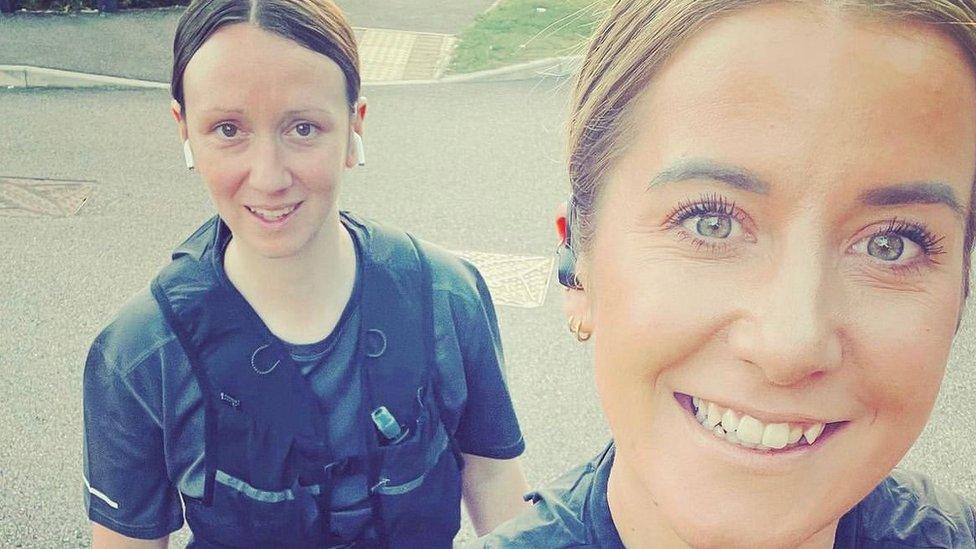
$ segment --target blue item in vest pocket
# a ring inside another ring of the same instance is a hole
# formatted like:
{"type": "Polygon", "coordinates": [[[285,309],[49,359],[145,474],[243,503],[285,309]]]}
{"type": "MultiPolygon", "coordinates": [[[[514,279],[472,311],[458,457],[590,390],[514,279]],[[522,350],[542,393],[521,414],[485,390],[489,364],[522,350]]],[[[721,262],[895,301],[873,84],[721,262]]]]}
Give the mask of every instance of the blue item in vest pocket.
{"type": "Polygon", "coordinates": [[[389,444],[393,445],[397,444],[406,438],[409,433],[409,429],[400,424],[385,406],[380,406],[371,413],[372,419],[377,428],[389,444]]]}

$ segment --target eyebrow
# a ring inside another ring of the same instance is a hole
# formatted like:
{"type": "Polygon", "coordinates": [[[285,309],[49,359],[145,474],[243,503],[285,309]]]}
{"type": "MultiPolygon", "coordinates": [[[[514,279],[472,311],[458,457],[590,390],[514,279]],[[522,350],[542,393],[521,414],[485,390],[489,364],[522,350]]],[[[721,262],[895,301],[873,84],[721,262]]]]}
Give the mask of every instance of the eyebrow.
{"type": "MultiPolygon", "coordinates": [[[[286,111],[283,115],[288,116],[293,116],[305,113],[315,113],[327,116],[332,116],[332,112],[330,110],[317,108],[306,108],[304,109],[298,109],[286,111]]],[[[214,108],[203,111],[206,113],[229,114],[244,114],[243,109],[229,109],[214,108]]]]}
{"type": "Polygon", "coordinates": [[[914,204],[941,204],[947,206],[959,217],[963,217],[965,213],[952,187],[943,182],[920,181],[893,185],[867,191],[861,194],[860,198],[863,203],[870,206],[896,206],[914,204]]]}
{"type": "MultiPolygon", "coordinates": [[[[707,179],[722,182],[741,190],[762,194],[768,194],[770,186],[757,176],[744,168],[728,165],[705,159],[689,159],[679,161],[664,169],[651,180],[649,188],[669,183],[698,179],[707,179]]],[[[918,181],[885,186],[863,192],[859,198],[863,205],[878,207],[918,204],[941,204],[947,206],[959,217],[964,217],[965,211],[952,187],[944,182],[926,181],[918,181]]]]}
{"type": "Polygon", "coordinates": [[[755,175],[743,168],[718,163],[710,160],[698,159],[679,160],[656,175],[649,183],[649,188],[658,186],[668,183],[697,179],[707,179],[719,181],[741,190],[762,194],[767,194],[770,186],[755,175]]]}

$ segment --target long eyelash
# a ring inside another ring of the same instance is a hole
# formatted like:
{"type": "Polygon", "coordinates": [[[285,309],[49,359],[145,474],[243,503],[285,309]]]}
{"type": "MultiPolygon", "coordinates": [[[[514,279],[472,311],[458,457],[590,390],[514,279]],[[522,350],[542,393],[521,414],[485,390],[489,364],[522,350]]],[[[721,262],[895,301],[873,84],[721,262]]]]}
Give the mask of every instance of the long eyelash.
{"type": "Polygon", "coordinates": [[[893,218],[885,227],[875,232],[872,237],[894,234],[908,238],[920,246],[923,252],[927,256],[937,256],[946,252],[942,243],[945,237],[941,236],[936,237],[923,225],[919,223],[903,219],[893,218]]]}
{"type": "Polygon", "coordinates": [[[689,200],[681,202],[678,205],[667,217],[667,223],[670,228],[676,227],[688,219],[696,216],[711,215],[723,215],[735,218],[738,211],[734,201],[730,201],[724,197],[714,193],[712,194],[704,194],[697,200],[689,200]]]}

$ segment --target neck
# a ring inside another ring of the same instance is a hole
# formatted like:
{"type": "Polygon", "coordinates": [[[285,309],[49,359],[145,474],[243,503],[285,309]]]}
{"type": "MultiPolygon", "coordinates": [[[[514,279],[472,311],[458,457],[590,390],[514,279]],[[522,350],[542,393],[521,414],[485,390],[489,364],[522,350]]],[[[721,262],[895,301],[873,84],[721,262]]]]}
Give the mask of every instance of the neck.
{"type": "Polygon", "coordinates": [[[250,304],[272,332],[279,337],[293,343],[309,343],[323,339],[332,331],[350,297],[355,279],[356,257],[351,237],[336,215],[328,219],[306,245],[297,253],[289,257],[269,258],[256,253],[239,240],[232,238],[225,253],[224,266],[228,278],[250,304]]]}
{"type": "MultiPolygon", "coordinates": [[[[642,481],[626,463],[621,462],[619,452],[615,457],[608,481],[607,496],[612,518],[624,546],[630,549],[654,548],[683,549],[698,548],[681,538],[671,527],[658,506],[652,494],[647,491],[642,481]]],[[[797,549],[831,549],[834,545],[834,539],[838,522],[834,521],[828,526],[804,541],[792,543],[788,546],[797,549]]],[[[731,545],[722,544],[725,548],[731,545]]]]}

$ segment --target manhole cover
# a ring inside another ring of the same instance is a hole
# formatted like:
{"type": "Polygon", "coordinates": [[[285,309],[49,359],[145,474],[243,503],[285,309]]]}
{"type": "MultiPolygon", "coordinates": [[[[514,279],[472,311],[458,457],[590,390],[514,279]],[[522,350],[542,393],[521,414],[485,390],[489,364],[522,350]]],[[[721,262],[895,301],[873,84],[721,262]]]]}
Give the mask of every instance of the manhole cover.
{"type": "Polygon", "coordinates": [[[538,256],[522,256],[466,251],[458,251],[457,254],[475,265],[485,278],[495,304],[526,308],[540,307],[544,304],[555,259],[538,256]]]}
{"type": "Polygon", "coordinates": [[[57,217],[66,217],[75,215],[89,198],[94,187],[93,181],[81,181],[23,178],[0,176],[0,215],[12,217],[40,216],[57,217]]]}

